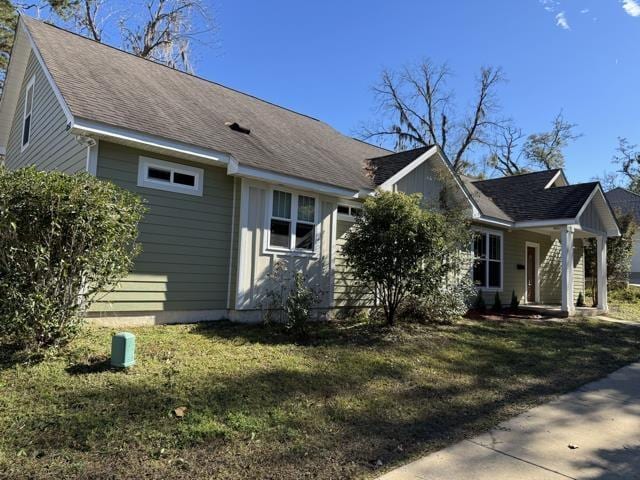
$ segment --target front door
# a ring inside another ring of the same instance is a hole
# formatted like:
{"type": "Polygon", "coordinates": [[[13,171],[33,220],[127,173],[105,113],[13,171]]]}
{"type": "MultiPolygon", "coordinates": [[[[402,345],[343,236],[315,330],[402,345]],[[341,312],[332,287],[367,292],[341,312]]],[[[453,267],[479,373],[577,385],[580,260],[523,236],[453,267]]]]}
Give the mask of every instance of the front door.
{"type": "Polygon", "coordinates": [[[536,267],[537,269],[536,260],[536,251],[535,247],[527,246],[527,290],[527,303],[535,303],[536,299],[536,267]]]}

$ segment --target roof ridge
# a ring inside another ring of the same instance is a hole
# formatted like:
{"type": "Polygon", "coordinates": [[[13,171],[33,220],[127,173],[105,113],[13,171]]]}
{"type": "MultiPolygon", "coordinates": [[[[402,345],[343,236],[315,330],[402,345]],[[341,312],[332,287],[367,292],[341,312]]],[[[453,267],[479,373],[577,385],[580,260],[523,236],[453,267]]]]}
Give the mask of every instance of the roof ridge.
{"type": "MultiPolygon", "coordinates": [[[[160,66],[176,73],[188,76],[197,80],[229,90],[294,114],[322,123],[331,127],[328,123],[324,121],[312,116],[275,103],[256,96],[246,92],[241,91],[206,78],[187,72],[182,71],[151,59],[141,57],[132,53],[109,44],[100,42],[71,31],[43,20],[38,19],[24,13],[20,13],[20,18],[28,18],[27,22],[31,21],[39,23],[90,42],[96,45],[108,48],[135,58],[141,61],[148,62],[154,65],[160,66]]],[[[348,138],[353,138],[348,136],[340,133],[348,138]]]]}
{"type": "Polygon", "coordinates": [[[557,173],[558,171],[562,171],[562,168],[556,168],[554,169],[540,170],[533,172],[529,172],[521,173],[513,175],[506,175],[501,177],[484,179],[479,179],[472,182],[472,183],[476,183],[494,181],[513,178],[526,176],[553,172],[557,173]]]}

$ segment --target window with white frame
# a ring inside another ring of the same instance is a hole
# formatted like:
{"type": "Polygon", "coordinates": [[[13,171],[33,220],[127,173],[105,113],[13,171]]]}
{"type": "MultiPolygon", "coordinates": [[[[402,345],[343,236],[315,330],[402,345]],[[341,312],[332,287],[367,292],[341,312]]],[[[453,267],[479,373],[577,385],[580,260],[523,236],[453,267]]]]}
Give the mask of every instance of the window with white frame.
{"type": "Polygon", "coordinates": [[[306,252],[313,252],[315,248],[316,210],[316,201],[314,197],[277,190],[273,190],[269,223],[269,247],[275,249],[292,250],[306,252]]]}
{"type": "Polygon", "coordinates": [[[34,95],[35,77],[32,77],[25,90],[24,97],[23,126],[22,124],[22,142],[21,149],[23,150],[28,147],[33,126],[33,113],[34,95]]]}
{"type": "Polygon", "coordinates": [[[344,204],[338,204],[337,209],[338,217],[345,220],[354,221],[356,217],[362,214],[362,209],[363,208],[344,204]]]}
{"type": "Polygon", "coordinates": [[[199,168],[160,160],[146,157],[139,157],[138,182],[138,186],[163,190],[192,195],[202,196],[203,190],[204,170],[199,168]]]}
{"type": "Polygon", "coordinates": [[[503,241],[502,234],[498,232],[480,231],[475,231],[474,236],[473,250],[474,254],[473,279],[476,286],[480,288],[495,289],[502,289],[503,241]]]}

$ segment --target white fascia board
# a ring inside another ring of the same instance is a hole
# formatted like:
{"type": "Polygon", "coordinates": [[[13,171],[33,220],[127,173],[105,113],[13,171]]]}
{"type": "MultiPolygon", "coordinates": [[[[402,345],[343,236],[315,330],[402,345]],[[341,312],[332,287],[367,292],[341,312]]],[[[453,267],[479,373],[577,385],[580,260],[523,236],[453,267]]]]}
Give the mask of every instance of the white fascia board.
{"type": "Polygon", "coordinates": [[[395,174],[380,185],[379,188],[382,190],[391,190],[394,184],[414,170],[422,164],[438,151],[437,147],[435,146],[429,149],[395,174]]]}
{"type": "Polygon", "coordinates": [[[511,228],[514,227],[514,223],[506,220],[497,219],[492,217],[482,216],[474,217],[473,220],[475,222],[483,223],[485,224],[511,228]]]}
{"type": "Polygon", "coordinates": [[[60,105],[63,110],[68,123],[68,124],[73,125],[74,118],[58,87],[54,81],[28,29],[24,26],[21,17],[20,19],[20,24],[30,42],[31,48],[39,63],[60,105]]]}
{"type": "Polygon", "coordinates": [[[237,161],[232,157],[227,169],[227,174],[235,176],[262,181],[268,183],[277,184],[296,189],[302,190],[344,198],[358,198],[359,191],[330,185],[322,183],[278,173],[244,165],[239,165],[237,161]]]}
{"type": "Polygon", "coordinates": [[[596,186],[582,206],[579,211],[576,217],[577,218],[579,219],[582,215],[599,190],[599,186],[596,186]]]}
{"type": "Polygon", "coordinates": [[[551,187],[556,181],[561,176],[565,187],[566,186],[569,185],[568,181],[562,169],[560,169],[545,186],[544,189],[547,189],[551,187]]]}
{"type": "Polygon", "coordinates": [[[577,218],[566,218],[562,219],[542,220],[515,222],[513,226],[516,228],[527,228],[546,227],[550,227],[564,225],[574,226],[578,224],[577,218]]]}
{"type": "Polygon", "coordinates": [[[72,133],[84,135],[95,135],[106,140],[111,139],[128,142],[139,145],[141,147],[151,147],[162,151],[168,155],[175,154],[190,157],[196,160],[205,160],[216,163],[225,165],[229,164],[230,154],[191,145],[157,136],[105,124],[80,118],[76,118],[72,128],[71,129],[72,133]]]}
{"type": "Polygon", "coordinates": [[[611,209],[609,202],[608,202],[600,185],[598,184],[594,190],[587,199],[581,208],[576,218],[579,220],[588,206],[593,200],[595,196],[599,194],[602,200],[605,205],[609,215],[611,223],[616,227],[612,230],[607,230],[606,234],[611,237],[617,237],[621,236],[621,234],[615,215],[611,209]]]}

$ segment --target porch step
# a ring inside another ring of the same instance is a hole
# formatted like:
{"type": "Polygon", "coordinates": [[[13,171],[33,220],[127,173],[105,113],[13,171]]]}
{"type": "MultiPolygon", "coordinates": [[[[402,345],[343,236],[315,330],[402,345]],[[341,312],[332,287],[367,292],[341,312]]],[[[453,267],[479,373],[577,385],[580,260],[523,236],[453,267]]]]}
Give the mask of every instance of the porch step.
{"type": "MultiPolygon", "coordinates": [[[[568,316],[566,312],[563,312],[559,305],[525,304],[527,305],[520,305],[519,309],[533,311],[545,316],[560,317],[564,318],[568,316]]],[[[593,317],[601,315],[605,312],[595,307],[576,307],[576,311],[573,317],[593,317]]]]}

